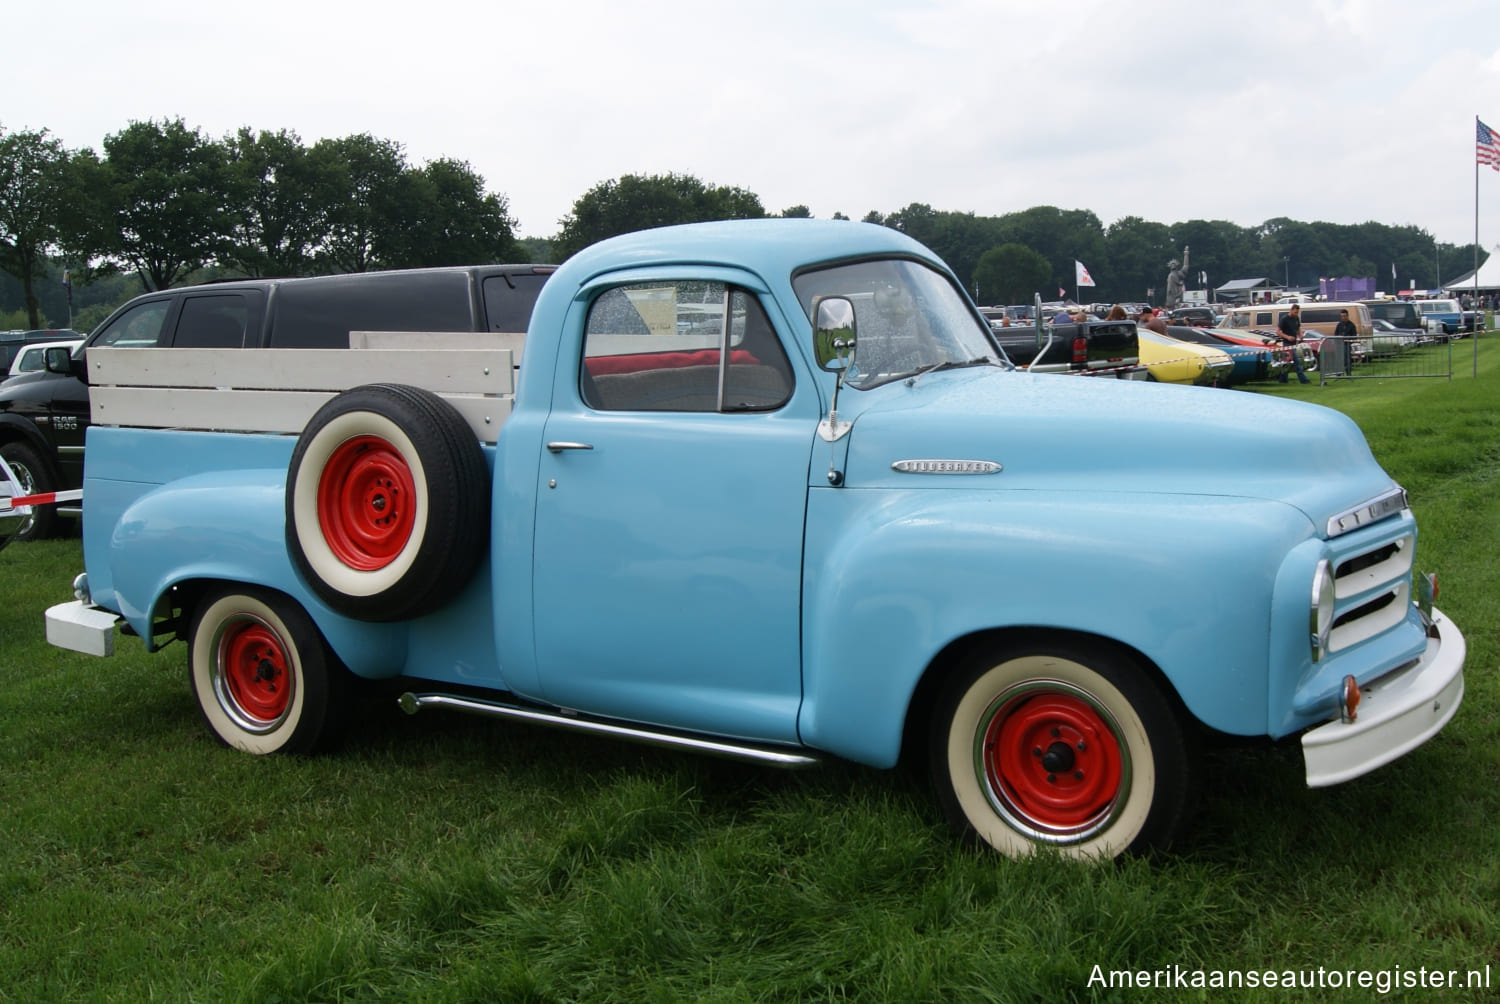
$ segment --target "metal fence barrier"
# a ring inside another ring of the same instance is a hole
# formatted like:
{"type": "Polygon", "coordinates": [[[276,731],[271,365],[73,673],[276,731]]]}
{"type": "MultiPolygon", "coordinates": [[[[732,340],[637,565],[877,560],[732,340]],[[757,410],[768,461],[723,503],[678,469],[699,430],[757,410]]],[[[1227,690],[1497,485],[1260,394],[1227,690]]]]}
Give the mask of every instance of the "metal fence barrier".
{"type": "Polygon", "coordinates": [[[1321,384],[1344,379],[1424,377],[1453,378],[1453,337],[1413,332],[1408,334],[1380,333],[1370,336],[1351,338],[1324,337],[1317,353],[1321,384]]]}

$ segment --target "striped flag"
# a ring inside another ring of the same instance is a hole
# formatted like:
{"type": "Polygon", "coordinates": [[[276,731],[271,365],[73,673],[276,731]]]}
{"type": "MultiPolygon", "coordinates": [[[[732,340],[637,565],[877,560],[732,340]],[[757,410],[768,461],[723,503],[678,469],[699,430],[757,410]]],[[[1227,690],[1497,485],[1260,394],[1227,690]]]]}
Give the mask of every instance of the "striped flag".
{"type": "Polygon", "coordinates": [[[1478,164],[1488,164],[1493,170],[1500,171],[1500,146],[1491,130],[1481,121],[1476,118],[1477,134],[1476,148],[1478,164]]]}

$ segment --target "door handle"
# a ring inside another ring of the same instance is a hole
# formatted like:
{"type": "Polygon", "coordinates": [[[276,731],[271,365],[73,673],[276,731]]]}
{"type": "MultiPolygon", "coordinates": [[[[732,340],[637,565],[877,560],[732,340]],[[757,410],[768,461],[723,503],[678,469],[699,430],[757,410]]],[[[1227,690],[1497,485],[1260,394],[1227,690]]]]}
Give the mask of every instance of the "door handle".
{"type": "Polygon", "coordinates": [[[555,454],[571,450],[579,450],[588,451],[594,448],[592,444],[579,442],[561,441],[553,441],[546,444],[546,448],[551,452],[555,454]]]}

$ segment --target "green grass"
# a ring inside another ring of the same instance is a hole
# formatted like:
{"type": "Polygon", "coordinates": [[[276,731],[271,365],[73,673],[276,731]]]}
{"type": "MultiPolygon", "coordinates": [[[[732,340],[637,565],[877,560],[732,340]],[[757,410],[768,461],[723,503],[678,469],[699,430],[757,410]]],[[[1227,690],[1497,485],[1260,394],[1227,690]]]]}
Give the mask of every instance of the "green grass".
{"type": "Polygon", "coordinates": [[[1491,1000],[1500,986],[1500,728],[1495,685],[1500,638],[1500,408],[1500,342],[1485,341],[1476,381],[1465,357],[1454,379],[1271,386],[1257,392],[1320,402],[1348,412],[1365,430],[1376,455],[1409,490],[1423,531],[1419,564],[1441,572],[1440,604],[1464,630],[1470,644],[1465,705],[1436,739],[1384,769],[1335,789],[1307,790],[1296,746],[1214,748],[1204,755],[1201,804],[1172,857],[1087,866],[1042,857],[1016,862],[957,846],[921,778],[843,765],[786,773],[453,715],[401,716],[390,699],[370,699],[343,751],[317,759],[254,758],[223,749],[207,735],[187,685],[182,645],[148,656],[128,637],[112,661],[52,650],[42,638],[41,610],[64,599],[81,559],[76,539],[8,548],[0,562],[0,1000],[823,1001],[1342,1000],[1328,989],[1167,993],[1089,987],[1091,970],[1490,969],[1491,990],[1411,990],[1392,999],[1491,1000]]]}

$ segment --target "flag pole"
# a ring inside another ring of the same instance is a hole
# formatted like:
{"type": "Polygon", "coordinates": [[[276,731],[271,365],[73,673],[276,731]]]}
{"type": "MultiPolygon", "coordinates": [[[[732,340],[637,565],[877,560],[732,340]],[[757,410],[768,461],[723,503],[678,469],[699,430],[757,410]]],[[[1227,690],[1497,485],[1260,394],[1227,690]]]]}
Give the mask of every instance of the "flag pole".
{"type": "MultiPolygon", "coordinates": [[[[1473,339],[1473,357],[1472,376],[1477,380],[1477,360],[1480,331],[1479,317],[1483,316],[1483,311],[1479,309],[1478,295],[1479,241],[1479,160],[1476,152],[1475,165],[1474,264],[1474,272],[1473,276],[1474,290],[1475,325],[1471,335],[1473,339]]],[[[1476,137],[1481,122],[1476,115],[1476,137]]]]}

